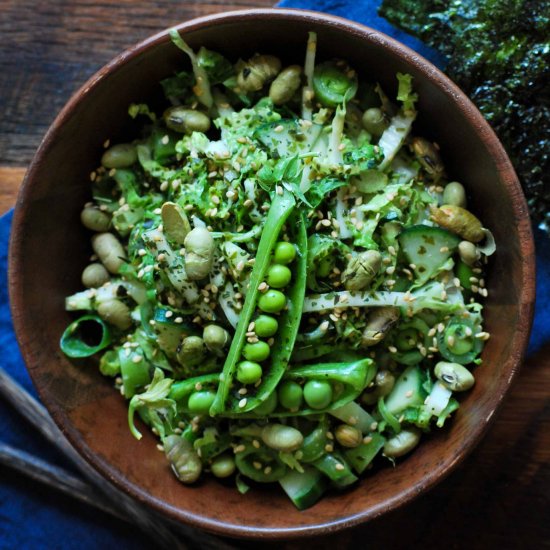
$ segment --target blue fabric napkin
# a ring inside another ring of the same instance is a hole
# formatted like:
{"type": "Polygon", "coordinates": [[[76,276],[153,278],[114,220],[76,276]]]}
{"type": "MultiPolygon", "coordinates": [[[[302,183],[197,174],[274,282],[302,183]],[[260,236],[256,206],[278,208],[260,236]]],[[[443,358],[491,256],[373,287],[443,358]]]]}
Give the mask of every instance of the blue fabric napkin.
{"type": "MultiPolygon", "coordinates": [[[[149,544],[137,529],[74,501],[8,470],[0,467],[0,548],[58,548],[79,550],[116,547],[147,548],[149,544]]],[[[444,67],[444,57],[376,15],[380,0],[283,0],[278,6],[318,10],[352,19],[381,31],[407,45],[440,67],[444,67]]],[[[25,388],[36,397],[35,391],[25,368],[15,339],[9,311],[7,287],[7,255],[9,234],[12,217],[11,212],[0,218],[0,365],[25,388]]],[[[21,418],[11,407],[0,400],[0,441],[30,452],[56,464],[71,470],[71,465],[21,418]]],[[[550,301],[550,239],[539,231],[536,236],[538,247],[537,267],[538,271],[536,318],[530,348],[531,353],[550,340],[550,319],[547,305],[550,301]]]]}

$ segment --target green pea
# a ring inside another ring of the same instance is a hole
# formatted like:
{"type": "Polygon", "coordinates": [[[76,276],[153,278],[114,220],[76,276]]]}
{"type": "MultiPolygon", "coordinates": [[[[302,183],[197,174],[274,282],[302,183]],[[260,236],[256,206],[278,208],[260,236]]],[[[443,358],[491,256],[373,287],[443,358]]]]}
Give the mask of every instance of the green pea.
{"type": "Polygon", "coordinates": [[[292,275],[290,269],[284,265],[274,264],[269,269],[267,275],[267,282],[270,287],[278,289],[278,288],[282,288],[288,285],[291,279],[292,275]]]}
{"type": "Polygon", "coordinates": [[[288,242],[283,241],[276,243],[273,257],[274,263],[279,264],[286,265],[292,262],[296,255],[296,250],[293,244],[288,242]]]}
{"type": "Polygon", "coordinates": [[[191,412],[197,414],[207,414],[214,400],[216,395],[214,392],[207,390],[200,390],[202,391],[197,391],[191,394],[188,401],[188,407],[191,412]]]}
{"type": "Polygon", "coordinates": [[[285,381],[278,387],[278,395],[279,401],[284,408],[293,411],[299,410],[303,400],[303,389],[297,382],[291,381],[285,381]]]}
{"type": "Polygon", "coordinates": [[[123,143],[114,145],[105,151],[101,159],[101,164],[106,168],[112,169],[113,168],[126,168],[137,162],[137,152],[136,148],[133,144],[123,143]]]}
{"type": "Polygon", "coordinates": [[[329,382],[323,381],[310,380],[305,384],[303,392],[304,392],[304,398],[309,407],[313,409],[323,409],[329,406],[332,400],[333,394],[332,388],[329,382]]]}
{"type": "Polygon", "coordinates": [[[270,347],[266,342],[260,341],[259,342],[246,344],[243,349],[243,354],[246,359],[250,361],[256,362],[260,362],[265,360],[269,357],[270,353],[270,347]]]}
{"type": "Polygon", "coordinates": [[[267,399],[253,410],[254,413],[259,416],[267,416],[272,413],[277,407],[278,401],[276,392],[272,392],[267,399]]]}
{"type": "Polygon", "coordinates": [[[278,321],[274,318],[270,316],[264,315],[260,315],[255,321],[255,326],[254,330],[259,337],[266,338],[270,337],[276,334],[278,327],[278,321]]]}
{"type": "Polygon", "coordinates": [[[270,289],[258,299],[258,307],[263,311],[269,313],[276,313],[280,311],[285,307],[286,303],[286,299],[285,295],[281,292],[277,290],[272,290],[270,289]]]}
{"type": "Polygon", "coordinates": [[[388,121],[385,117],[383,111],[378,108],[374,107],[366,110],[363,115],[362,120],[363,127],[369,132],[372,136],[377,137],[381,136],[384,131],[389,125],[388,121]]]}
{"type": "Polygon", "coordinates": [[[220,478],[225,478],[230,476],[234,473],[235,469],[235,462],[232,456],[225,454],[221,454],[214,458],[211,465],[211,471],[214,476],[220,478]]]}
{"type": "Polygon", "coordinates": [[[258,363],[248,360],[239,362],[237,366],[237,380],[243,384],[253,384],[260,380],[262,376],[262,367],[258,363]]]}

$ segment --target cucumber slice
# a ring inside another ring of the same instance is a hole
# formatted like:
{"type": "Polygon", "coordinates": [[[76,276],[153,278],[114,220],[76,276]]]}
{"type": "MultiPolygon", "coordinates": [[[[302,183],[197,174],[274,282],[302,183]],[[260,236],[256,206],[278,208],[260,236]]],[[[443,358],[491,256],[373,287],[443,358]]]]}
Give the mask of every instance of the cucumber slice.
{"type": "Polygon", "coordinates": [[[372,439],[367,443],[363,443],[358,447],[344,451],[344,456],[358,474],[362,474],[382,448],[383,448],[386,440],[383,436],[378,433],[372,433],[368,436],[372,439]]]}
{"type": "Polygon", "coordinates": [[[426,393],[423,387],[423,378],[421,369],[417,366],[409,366],[398,378],[392,391],[386,399],[385,404],[388,411],[393,415],[397,416],[408,407],[422,405],[426,396],[426,393]]]}
{"type": "Polygon", "coordinates": [[[429,280],[455,251],[460,241],[459,237],[441,228],[422,225],[415,225],[404,230],[398,237],[401,248],[408,262],[416,265],[415,274],[419,284],[422,284],[429,280]]]}
{"type": "Polygon", "coordinates": [[[328,485],[328,480],[319,470],[313,467],[304,466],[304,472],[301,473],[295,470],[290,471],[278,481],[290,499],[299,510],[303,510],[312,506],[319,500],[325,491],[328,485]]]}
{"type": "Polygon", "coordinates": [[[353,473],[349,465],[343,456],[336,452],[331,454],[326,454],[322,457],[314,462],[312,464],[332,481],[332,485],[338,488],[342,488],[352,484],[358,479],[353,473]]]}
{"type": "Polygon", "coordinates": [[[358,404],[354,400],[345,405],[336,409],[329,411],[329,414],[348,424],[352,425],[359,429],[364,434],[370,433],[373,423],[376,423],[375,419],[358,404]]]}
{"type": "Polygon", "coordinates": [[[173,359],[175,355],[178,346],[184,337],[198,334],[197,329],[187,322],[175,322],[183,318],[180,313],[167,307],[156,307],[153,315],[154,327],[158,337],[157,342],[161,350],[164,351],[169,358],[173,359]]]}

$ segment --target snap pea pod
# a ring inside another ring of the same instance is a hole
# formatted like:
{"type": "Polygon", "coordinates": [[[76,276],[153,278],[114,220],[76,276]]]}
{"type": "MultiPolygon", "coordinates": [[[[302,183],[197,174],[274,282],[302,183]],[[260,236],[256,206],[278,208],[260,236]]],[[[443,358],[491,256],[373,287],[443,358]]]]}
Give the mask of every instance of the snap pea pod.
{"type": "Polygon", "coordinates": [[[452,318],[448,323],[443,332],[438,334],[438,345],[441,355],[448,361],[465,365],[475,360],[481,352],[483,348],[483,342],[475,335],[480,331],[479,326],[469,319],[452,318]]]}
{"type": "Polygon", "coordinates": [[[258,448],[247,442],[243,444],[244,448],[235,454],[235,460],[236,466],[241,474],[257,482],[265,483],[277,481],[283,477],[287,471],[287,467],[280,459],[277,452],[272,450],[265,446],[258,448]]]}
{"type": "Polygon", "coordinates": [[[337,452],[332,453],[328,453],[312,463],[313,465],[330,479],[335,487],[339,488],[343,488],[356,482],[358,479],[351,470],[350,466],[344,457],[344,456],[337,452]]]}
{"type": "Polygon", "coordinates": [[[139,348],[132,348],[128,354],[128,350],[120,347],[118,353],[125,397],[129,399],[135,395],[139,390],[149,384],[151,380],[149,364],[144,358],[144,355],[139,348]]]}
{"type": "MultiPolygon", "coordinates": [[[[282,195],[275,194],[267,216],[260,240],[253,269],[250,278],[250,285],[234,336],[222,372],[216,397],[210,411],[211,416],[219,415],[230,409],[239,410],[237,403],[228,404],[229,393],[235,374],[237,363],[240,359],[246,338],[246,333],[252,317],[257,308],[258,294],[258,286],[264,281],[267,269],[271,261],[271,254],[282,228],[295,206],[296,202],[292,194],[285,189],[282,195]]],[[[256,404],[261,403],[258,399],[256,404]]]]}
{"type": "MultiPolygon", "coordinates": [[[[275,337],[275,341],[271,349],[271,364],[269,370],[264,376],[254,395],[249,392],[246,406],[240,410],[244,412],[253,410],[267,399],[274,391],[287,369],[299,328],[306,285],[307,247],[307,238],[305,220],[302,213],[298,216],[291,216],[291,226],[296,230],[292,232],[299,252],[295,261],[293,273],[293,284],[287,289],[288,307],[281,313],[278,322],[280,328],[275,337]]],[[[234,402],[233,410],[238,410],[238,403],[234,402]]]]}
{"type": "Polygon", "coordinates": [[[327,432],[329,428],[328,419],[324,414],[318,426],[312,430],[309,434],[304,437],[304,440],[300,450],[302,454],[300,461],[304,463],[309,463],[319,459],[326,453],[325,447],[328,443],[327,432]]]}
{"type": "Polygon", "coordinates": [[[326,406],[315,408],[308,404],[307,395],[303,406],[298,411],[292,410],[286,410],[279,404],[269,416],[275,417],[300,416],[323,413],[343,406],[356,398],[373,379],[376,373],[376,368],[372,359],[367,358],[348,363],[325,363],[314,365],[308,365],[303,367],[291,369],[285,373],[283,380],[290,380],[300,383],[306,391],[307,384],[311,382],[319,382],[323,384],[330,384],[332,398],[326,406]]]}
{"type": "Polygon", "coordinates": [[[188,414],[206,414],[213,400],[218,387],[220,376],[219,372],[218,373],[206,374],[173,383],[169,391],[168,397],[176,402],[179,413],[188,414]]]}

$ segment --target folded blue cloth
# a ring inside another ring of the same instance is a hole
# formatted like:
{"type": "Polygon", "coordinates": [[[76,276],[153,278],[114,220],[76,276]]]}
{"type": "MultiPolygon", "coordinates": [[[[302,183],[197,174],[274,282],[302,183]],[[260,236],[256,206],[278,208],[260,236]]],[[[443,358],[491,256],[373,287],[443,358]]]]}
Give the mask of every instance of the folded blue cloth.
{"type": "MultiPolygon", "coordinates": [[[[116,547],[145,548],[149,546],[137,529],[69,499],[9,471],[2,468],[0,472],[0,548],[74,548],[79,550],[116,547]]],[[[397,29],[376,14],[380,0],[344,1],[318,0],[283,0],[278,6],[318,10],[352,19],[381,31],[407,45],[440,67],[444,65],[443,57],[403,31],[397,29]]],[[[9,311],[7,287],[7,251],[12,214],[8,213],[0,218],[0,346],[1,352],[0,365],[25,388],[32,394],[36,394],[23,363],[14,335],[9,311]]],[[[68,469],[73,468],[11,408],[0,400],[0,441],[27,451],[68,469]]],[[[536,235],[538,247],[537,267],[538,272],[536,317],[530,347],[531,353],[550,340],[550,320],[547,306],[550,301],[550,239],[539,231],[536,235]]]]}

